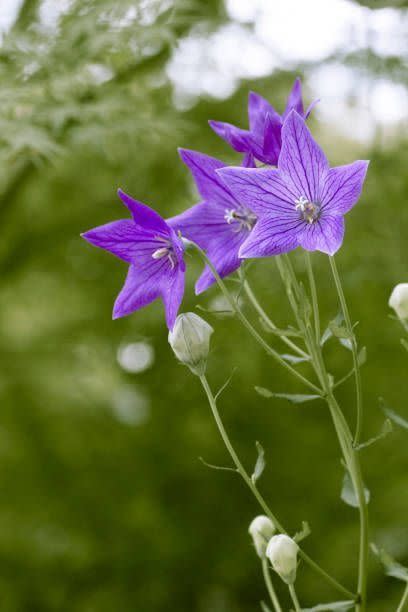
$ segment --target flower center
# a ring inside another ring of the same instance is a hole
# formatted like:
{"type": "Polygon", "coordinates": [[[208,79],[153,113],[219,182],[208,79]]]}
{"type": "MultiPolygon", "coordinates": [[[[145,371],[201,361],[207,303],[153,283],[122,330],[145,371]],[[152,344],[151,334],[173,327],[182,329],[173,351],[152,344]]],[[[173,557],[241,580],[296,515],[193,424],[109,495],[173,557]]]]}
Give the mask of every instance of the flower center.
{"type": "Polygon", "coordinates": [[[228,224],[237,223],[237,227],[235,231],[239,232],[244,230],[251,231],[255,224],[257,220],[257,216],[248,209],[244,207],[237,209],[226,209],[225,212],[224,219],[228,224]]]}
{"type": "Polygon", "coordinates": [[[308,222],[310,224],[314,223],[318,219],[320,215],[320,211],[321,207],[319,203],[309,201],[306,197],[302,195],[299,199],[295,200],[295,209],[299,211],[301,215],[301,218],[308,222]]]}
{"type": "Polygon", "coordinates": [[[164,242],[164,246],[157,249],[152,253],[152,258],[156,260],[163,259],[161,258],[167,257],[169,260],[171,265],[171,269],[175,269],[174,268],[176,264],[176,259],[172,243],[166,239],[161,237],[157,237],[157,240],[164,242]]]}

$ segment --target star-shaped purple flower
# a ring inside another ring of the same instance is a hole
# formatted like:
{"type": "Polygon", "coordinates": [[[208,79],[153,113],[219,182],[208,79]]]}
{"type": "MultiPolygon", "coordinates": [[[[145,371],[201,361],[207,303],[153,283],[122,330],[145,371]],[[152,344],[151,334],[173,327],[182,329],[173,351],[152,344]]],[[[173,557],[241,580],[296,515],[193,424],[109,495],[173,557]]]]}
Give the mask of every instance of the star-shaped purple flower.
{"type": "Polygon", "coordinates": [[[355,205],[359,198],[369,162],[360,160],[348,165],[330,168],[326,157],[313,138],[303,119],[295,110],[288,115],[282,129],[282,147],[277,169],[265,169],[224,168],[218,171],[229,188],[244,206],[250,206],[258,218],[257,224],[240,249],[239,256],[244,258],[269,256],[283,253],[300,246],[309,251],[319,250],[332,256],[342,244],[344,233],[344,215],[355,205]]]}
{"type": "MultiPolygon", "coordinates": [[[[168,220],[169,225],[185,237],[197,243],[207,254],[220,276],[224,277],[235,271],[242,262],[238,255],[238,251],[243,243],[248,237],[256,222],[256,217],[253,212],[248,206],[244,205],[235,197],[217,174],[218,169],[225,167],[225,163],[201,153],[189,150],[180,149],[180,156],[193,174],[202,201],[179,215],[168,220]]],[[[207,265],[196,284],[196,294],[201,293],[214,283],[215,278],[207,265]]],[[[253,167],[253,160],[247,158],[245,162],[253,167]]]]}
{"type": "Polygon", "coordinates": [[[181,240],[170,226],[153,210],[119,190],[118,194],[132,215],[132,219],[122,219],[95,228],[81,235],[90,243],[112,253],[129,264],[129,271],[124,285],[115,302],[113,313],[114,319],[127,315],[147,305],[159,297],[163,300],[168,328],[172,329],[182,300],[184,288],[185,264],[183,258],[184,247],[181,240]]]}
{"type": "Polygon", "coordinates": [[[209,121],[210,127],[234,149],[241,153],[250,153],[261,162],[276,166],[281,148],[281,132],[283,121],[293,108],[303,117],[307,118],[317,101],[313,102],[305,114],[302,100],[301,81],[297,78],[288,97],[286,108],[282,116],[277,112],[267,100],[254,92],[250,92],[248,103],[249,130],[243,130],[231,124],[217,121],[209,121]]]}

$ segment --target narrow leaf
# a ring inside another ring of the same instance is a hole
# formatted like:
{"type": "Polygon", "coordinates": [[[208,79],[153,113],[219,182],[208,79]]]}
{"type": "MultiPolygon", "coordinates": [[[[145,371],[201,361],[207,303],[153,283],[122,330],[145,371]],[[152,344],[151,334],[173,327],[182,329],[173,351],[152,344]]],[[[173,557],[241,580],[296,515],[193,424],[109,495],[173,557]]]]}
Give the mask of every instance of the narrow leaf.
{"type": "MultiPolygon", "coordinates": [[[[359,507],[358,499],[350,476],[348,471],[346,471],[344,476],[341,494],[341,498],[343,502],[352,507],[357,508],[359,507]]],[[[364,487],[365,500],[368,504],[370,500],[370,493],[368,489],[364,487]]]]}
{"type": "Polygon", "coordinates": [[[258,455],[253,474],[252,473],[251,479],[254,485],[262,474],[264,470],[266,465],[265,458],[265,452],[261,444],[257,440],[256,445],[258,455]]]}
{"type": "Polygon", "coordinates": [[[405,428],[403,429],[408,429],[408,421],[397,413],[391,409],[386,406],[383,398],[379,398],[380,404],[384,413],[386,414],[391,421],[400,427],[405,428]]]}
{"type": "Polygon", "coordinates": [[[198,457],[199,461],[204,465],[209,468],[220,471],[227,471],[237,473],[237,469],[236,468],[220,466],[215,465],[207,462],[201,457],[198,457]]]}
{"type": "Polygon", "coordinates": [[[408,351],[408,341],[404,339],[401,339],[401,343],[404,348],[408,351]]]}
{"type": "Polygon", "coordinates": [[[362,347],[358,354],[357,360],[360,367],[364,365],[366,363],[367,359],[367,351],[366,347],[362,347]]]}
{"type": "Polygon", "coordinates": [[[399,563],[388,553],[383,549],[378,548],[375,544],[371,544],[371,548],[373,552],[377,557],[384,567],[386,575],[390,576],[403,581],[408,582],[408,568],[404,567],[399,563]]]}
{"type": "Polygon", "coordinates": [[[309,525],[306,521],[302,521],[302,529],[293,536],[294,541],[297,543],[301,542],[303,540],[311,534],[311,530],[309,525]]]}
{"type": "Polygon", "coordinates": [[[332,321],[331,321],[326,329],[323,334],[320,341],[321,346],[322,346],[334,335],[332,329],[331,330],[331,325],[341,326],[342,322],[343,324],[344,318],[342,312],[340,311],[332,321]]]}
{"type": "Polygon", "coordinates": [[[353,335],[346,327],[339,325],[333,321],[329,324],[329,326],[334,336],[341,339],[346,339],[351,340],[353,337],[353,335]]]}
{"type": "Polygon", "coordinates": [[[311,608],[303,609],[302,608],[302,612],[344,612],[351,609],[355,606],[355,602],[351,600],[348,601],[341,601],[317,605],[311,608]]]}
{"type": "Polygon", "coordinates": [[[262,601],[260,603],[261,608],[263,612],[271,612],[270,608],[262,601]]]}
{"type": "Polygon", "coordinates": [[[272,392],[265,388],[256,386],[255,389],[261,396],[268,398],[278,398],[285,399],[291,402],[291,403],[298,404],[317,399],[321,399],[320,395],[295,394],[277,393],[272,392]]]}
{"type": "Polygon", "coordinates": [[[310,357],[309,356],[305,356],[305,357],[289,354],[281,354],[281,357],[286,361],[293,364],[296,364],[304,362],[310,361],[310,357]]]}

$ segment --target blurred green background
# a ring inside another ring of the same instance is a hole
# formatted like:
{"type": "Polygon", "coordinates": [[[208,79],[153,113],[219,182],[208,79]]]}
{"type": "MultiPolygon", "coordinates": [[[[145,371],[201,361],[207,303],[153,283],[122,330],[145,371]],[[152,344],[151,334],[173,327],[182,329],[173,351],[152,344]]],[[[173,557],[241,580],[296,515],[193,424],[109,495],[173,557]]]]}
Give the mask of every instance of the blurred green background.
{"type": "MultiPolygon", "coordinates": [[[[268,98],[281,111],[295,75],[303,77],[306,101],[322,98],[309,123],[332,161],[341,165],[359,157],[372,159],[362,200],[348,217],[345,243],[337,259],[361,344],[368,347],[368,361],[363,370],[366,439],[378,432],[384,419],[377,397],[407,418],[407,354],[400,345],[401,327],[389,317],[388,296],[395,283],[407,280],[408,191],[407,104],[408,14],[406,2],[326,0],[303,2],[168,0],[115,1],[111,0],[2,0],[0,8],[0,227],[0,323],[1,345],[0,415],[0,609],[9,612],[83,612],[144,611],[250,612],[266,597],[258,561],[248,538],[247,525],[259,510],[239,477],[206,468],[197,458],[225,466],[228,461],[197,379],[171,355],[160,302],[128,318],[112,322],[111,309],[126,274],[125,264],[81,241],[80,232],[125,215],[115,191],[120,186],[167,217],[198,201],[191,178],[177,155],[177,146],[194,148],[236,164],[240,160],[206,125],[209,118],[246,125],[246,100],[251,88],[268,98]]],[[[256,384],[283,393],[301,389],[264,355],[233,318],[205,315],[215,328],[208,374],[214,389],[238,368],[219,405],[235,446],[250,470],[255,460],[255,439],[266,449],[267,467],[259,486],[272,507],[292,533],[307,519],[313,531],[304,548],[342,582],[353,588],[357,556],[357,512],[339,501],[342,471],[332,426],[325,406],[318,402],[300,406],[262,398],[253,391],[256,384]]],[[[363,466],[371,496],[371,538],[403,562],[408,562],[407,432],[397,428],[391,436],[364,451],[363,466]]],[[[272,259],[250,267],[249,276],[264,306],[280,326],[288,325],[288,306],[272,259]]],[[[395,610],[403,584],[385,577],[376,559],[370,560],[370,612],[395,610]]],[[[297,592],[304,607],[339,597],[305,566],[300,567],[297,592]]],[[[326,257],[315,254],[323,323],[333,318],[338,310],[326,257]]],[[[217,288],[196,299],[193,288],[201,263],[189,259],[188,287],[182,309],[220,308],[217,288]]],[[[330,370],[339,376],[351,367],[350,353],[331,339],[326,350],[330,370]]],[[[343,385],[338,395],[352,423],[354,418],[353,382],[343,385]]],[[[295,254],[297,269],[304,275],[302,254],[295,254]]],[[[288,610],[285,590],[277,585],[288,610]]],[[[257,319],[247,304],[247,316],[257,319]]]]}

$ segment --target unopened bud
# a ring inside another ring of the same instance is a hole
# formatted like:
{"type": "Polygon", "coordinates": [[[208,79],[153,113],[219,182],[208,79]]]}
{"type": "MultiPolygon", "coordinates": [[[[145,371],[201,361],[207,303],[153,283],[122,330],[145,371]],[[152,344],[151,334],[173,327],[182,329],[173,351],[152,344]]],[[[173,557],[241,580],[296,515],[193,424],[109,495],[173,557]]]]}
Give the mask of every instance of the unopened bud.
{"type": "Polygon", "coordinates": [[[266,555],[270,561],[274,570],[278,573],[282,580],[288,584],[293,584],[296,578],[297,562],[297,556],[299,548],[296,542],[288,536],[284,534],[280,534],[272,537],[267,546],[266,555]]]}
{"type": "Polygon", "coordinates": [[[400,283],[394,287],[388,302],[389,306],[393,308],[399,318],[403,320],[408,320],[408,283],[400,283]]]}
{"type": "Polygon", "coordinates": [[[199,376],[204,375],[209,351],[210,336],[213,332],[213,328],[204,320],[199,316],[194,313],[189,312],[178,315],[173,328],[169,333],[168,340],[176,356],[181,363],[188,366],[193,373],[199,376]]]}
{"type": "Polygon", "coordinates": [[[257,553],[260,558],[264,558],[265,556],[268,543],[274,534],[276,529],[272,521],[267,516],[259,515],[253,519],[249,527],[248,531],[251,536],[257,553]]]}

